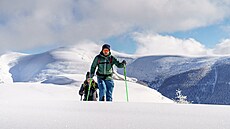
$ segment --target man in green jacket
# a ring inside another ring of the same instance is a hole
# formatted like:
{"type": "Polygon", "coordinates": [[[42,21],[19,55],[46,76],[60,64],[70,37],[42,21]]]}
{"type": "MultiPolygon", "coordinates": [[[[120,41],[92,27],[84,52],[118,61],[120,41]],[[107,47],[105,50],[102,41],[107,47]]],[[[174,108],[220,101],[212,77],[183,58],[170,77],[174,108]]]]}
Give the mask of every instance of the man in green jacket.
{"type": "Polygon", "coordinates": [[[99,90],[99,101],[112,101],[112,95],[114,86],[114,82],[112,77],[113,73],[113,67],[114,63],[118,68],[124,68],[125,64],[126,66],[126,61],[124,60],[120,63],[115,57],[111,55],[110,49],[110,45],[106,44],[105,43],[102,47],[102,52],[101,50],[100,54],[95,57],[91,66],[90,75],[91,73],[91,79],[94,76],[96,68],[98,68],[96,73],[97,77],[98,84],[99,90]]]}

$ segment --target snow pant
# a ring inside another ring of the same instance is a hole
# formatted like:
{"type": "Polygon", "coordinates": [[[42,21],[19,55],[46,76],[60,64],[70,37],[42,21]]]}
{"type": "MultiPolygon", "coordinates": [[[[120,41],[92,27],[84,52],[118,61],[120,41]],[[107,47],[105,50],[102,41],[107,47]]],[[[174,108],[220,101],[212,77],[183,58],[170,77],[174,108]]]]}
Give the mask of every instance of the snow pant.
{"type": "Polygon", "coordinates": [[[98,78],[99,95],[99,101],[105,101],[105,97],[106,99],[106,101],[112,101],[113,98],[112,97],[114,85],[114,81],[112,80],[107,80],[98,78]]]}

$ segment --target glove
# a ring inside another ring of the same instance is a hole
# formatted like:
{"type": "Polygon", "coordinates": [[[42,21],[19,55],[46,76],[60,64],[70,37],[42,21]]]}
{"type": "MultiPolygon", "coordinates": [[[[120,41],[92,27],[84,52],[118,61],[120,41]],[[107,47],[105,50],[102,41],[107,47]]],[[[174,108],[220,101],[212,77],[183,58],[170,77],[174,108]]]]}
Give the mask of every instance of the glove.
{"type": "Polygon", "coordinates": [[[81,91],[79,91],[79,95],[83,96],[81,95],[85,94],[81,91]]]}
{"type": "Polygon", "coordinates": [[[122,64],[126,65],[128,63],[124,60],[123,59],[122,64]]]}

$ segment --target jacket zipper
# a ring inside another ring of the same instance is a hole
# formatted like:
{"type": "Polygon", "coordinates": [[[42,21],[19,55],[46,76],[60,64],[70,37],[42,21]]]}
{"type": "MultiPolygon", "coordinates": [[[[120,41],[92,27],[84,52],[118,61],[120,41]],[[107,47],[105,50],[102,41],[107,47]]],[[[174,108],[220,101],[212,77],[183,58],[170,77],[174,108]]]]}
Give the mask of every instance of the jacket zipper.
{"type": "Polygon", "coordinates": [[[106,75],[106,58],[105,60],[104,63],[105,61],[104,66],[104,75],[106,75]]]}

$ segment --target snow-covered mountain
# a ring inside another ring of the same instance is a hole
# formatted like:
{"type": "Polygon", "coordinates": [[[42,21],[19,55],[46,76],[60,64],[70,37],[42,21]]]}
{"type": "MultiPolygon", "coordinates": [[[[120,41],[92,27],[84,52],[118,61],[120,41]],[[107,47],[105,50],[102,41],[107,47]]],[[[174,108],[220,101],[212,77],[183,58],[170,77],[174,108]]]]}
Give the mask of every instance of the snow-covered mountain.
{"type": "MultiPolygon", "coordinates": [[[[16,82],[47,82],[53,83],[49,81],[58,79],[59,81],[60,79],[63,84],[69,84],[74,82],[75,81],[71,79],[64,76],[62,75],[67,74],[85,74],[85,72],[89,69],[92,60],[95,55],[95,53],[92,48],[90,51],[86,51],[86,49],[80,49],[85,47],[83,46],[80,47],[77,46],[73,47],[61,48],[49,51],[44,53],[32,55],[23,55],[19,56],[15,59],[8,62],[8,64],[11,64],[9,70],[12,76],[13,81],[16,82]]],[[[9,53],[5,55],[2,56],[6,56],[9,57],[14,55],[14,53],[9,53]]],[[[97,46],[93,46],[91,47],[97,48],[97,46]]]]}
{"type": "MultiPolygon", "coordinates": [[[[164,95],[172,99],[176,99],[176,90],[180,89],[183,95],[187,96],[188,101],[195,103],[212,104],[230,104],[230,57],[194,57],[172,56],[148,56],[138,58],[132,63],[127,66],[128,76],[137,78],[138,80],[147,84],[148,86],[157,90],[164,95]]],[[[121,73],[123,71],[118,71],[121,73]]]]}
{"type": "MultiPolygon", "coordinates": [[[[38,84],[42,86],[42,85],[50,84],[61,85],[74,86],[75,95],[75,99],[79,100],[78,90],[83,81],[84,81],[86,72],[89,70],[94,57],[100,52],[101,47],[94,44],[82,44],[77,46],[65,47],[56,49],[42,53],[38,54],[30,55],[18,53],[13,52],[4,54],[0,57],[1,63],[0,69],[1,71],[0,76],[1,82],[10,86],[10,87],[14,87],[14,83],[22,83],[26,86],[29,82],[31,87],[31,85],[37,86],[38,84]],[[88,48],[90,45],[92,48],[88,48]]],[[[163,96],[158,92],[152,89],[137,83],[135,79],[128,78],[129,82],[130,102],[147,102],[168,103],[172,103],[173,101],[163,96]]],[[[124,77],[116,72],[116,68],[114,76],[115,82],[114,97],[114,101],[118,101],[120,102],[125,101],[125,84],[123,80],[124,77]]],[[[131,56],[113,51],[114,55],[118,56],[120,59],[124,58],[131,61],[134,59],[131,56]]],[[[5,98],[12,98],[12,96],[9,97],[5,96],[5,98]]],[[[27,98],[28,96],[24,97],[27,98]]],[[[31,92],[34,93],[34,91],[31,92]]],[[[11,93],[8,94],[11,95],[11,93]]]]}
{"type": "MultiPolygon", "coordinates": [[[[0,57],[2,66],[0,68],[5,71],[5,74],[1,73],[2,76],[1,81],[4,82],[32,82],[53,83],[65,85],[66,84],[78,83],[74,79],[76,74],[85,74],[89,69],[94,57],[100,52],[100,47],[95,44],[91,44],[87,45],[83,44],[82,45],[67,47],[60,48],[49,51],[43,53],[31,55],[27,55],[19,53],[9,53],[5,54],[0,57]],[[89,46],[93,48],[88,49],[89,46]],[[9,79],[3,79],[7,77],[9,79]]],[[[134,59],[131,56],[113,51],[113,54],[122,59],[130,60],[134,59]]]]}
{"type": "MultiPolygon", "coordinates": [[[[137,79],[137,82],[144,84],[158,91],[165,96],[171,99],[176,99],[176,90],[181,90],[183,95],[187,96],[188,101],[193,103],[212,104],[230,104],[230,81],[229,77],[230,71],[230,57],[195,57],[173,56],[150,56],[140,57],[124,54],[112,50],[113,55],[117,56],[120,60],[124,59],[128,61],[127,72],[130,81],[137,79]]],[[[84,74],[89,70],[93,59],[99,52],[102,48],[100,46],[93,44],[82,44],[80,45],[56,49],[44,53],[32,55],[28,55],[17,53],[8,53],[1,56],[0,59],[2,63],[0,68],[1,72],[0,77],[1,82],[34,82],[49,83],[63,85],[80,85],[80,84],[84,78],[84,74]],[[83,79],[75,79],[80,77],[83,79]]],[[[119,80],[122,79],[123,69],[118,69],[118,74],[114,77],[119,80]]]]}

